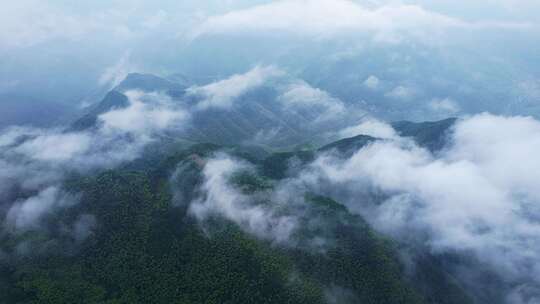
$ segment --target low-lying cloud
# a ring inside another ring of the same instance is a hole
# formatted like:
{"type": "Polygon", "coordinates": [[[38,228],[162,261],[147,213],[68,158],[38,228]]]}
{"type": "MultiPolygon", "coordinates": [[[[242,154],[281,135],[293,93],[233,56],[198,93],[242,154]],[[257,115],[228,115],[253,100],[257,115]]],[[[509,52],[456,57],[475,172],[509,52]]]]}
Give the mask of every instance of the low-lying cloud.
{"type": "Polygon", "coordinates": [[[261,238],[270,240],[277,243],[283,243],[288,242],[297,225],[297,219],[293,216],[281,215],[277,212],[279,206],[265,204],[261,197],[261,201],[257,202],[257,197],[245,194],[231,184],[231,179],[235,173],[248,170],[254,170],[249,165],[233,159],[226,155],[222,154],[210,159],[205,165],[203,171],[204,182],[202,186],[202,196],[190,204],[189,213],[199,220],[204,222],[208,218],[212,216],[222,216],[237,224],[245,230],[261,238]]]}
{"type": "Polygon", "coordinates": [[[379,78],[373,75],[372,75],[367,78],[366,79],[363,83],[364,86],[371,90],[375,90],[378,89],[381,82],[379,78]]]}
{"type": "Polygon", "coordinates": [[[395,130],[389,125],[385,123],[378,120],[372,118],[368,118],[361,122],[360,124],[348,127],[342,130],[338,133],[339,137],[343,138],[347,138],[352,137],[359,135],[365,135],[381,139],[396,139],[398,136],[395,130]]]}
{"type": "Polygon", "coordinates": [[[23,230],[39,228],[39,222],[44,214],[55,212],[57,208],[62,208],[70,206],[77,202],[77,198],[64,193],[54,186],[51,186],[41,191],[36,195],[24,200],[19,200],[14,203],[9,210],[6,217],[6,224],[11,228],[18,230],[23,230]]]}
{"type": "Polygon", "coordinates": [[[230,108],[236,99],[250,90],[257,88],[266,83],[273,78],[285,75],[285,72],[273,66],[258,66],[243,74],[236,74],[226,79],[202,86],[195,86],[188,89],[188,95],[200,96],[203,100],[196,105],[199,110],[204,110],[210,108],[230,108]]]}
{"type": "Polygon", "coordinates": [[[455,101],[450,98],[445,98],[443,99],[435,99],[431,100],[428,104],[429,109],[437,114],[450,115],[454,115],[459,112],[461,111],[459,104],[455,101]]]}
{"type": "Polygon", "coordinates": [[[129,107],[118,109],[114,109],[99,116],[99,120],[103,124],[102,128],[104,133],[126,133],[135,134],[139,136],[149,136],[166,129],[171,129],[175,127],[182,128],[190,117],[188,111],[181,108],[167,95],[158,93],[145,93],[138,91],[130,91],[125,93],[130,102],[129,107]]]}
{"type": "Polygon", "coordinates": [[[399,100],[409,100],[414,97],[415,93],[416,93],[414,89],[406,86],[398,86],[393,89],[385,94],[385,97],[391,98],[399,100]]]}
{"type": "MultiPolygon", "coordinates": [[[[181,129],[189,119],[189,113],[172,102],[169,97],[156,93],[144,93],[136,91],[126,92],[130,104],[124,108],[114,108],[98,117],[95,128],[83,131],[75,131],[60,129],[43,129],[16,127],[4,130],[0,135],[0,164],[2,168],[0,175],[0,213],[4,218],[4,226],[11,232],[17,232],[40,229],[43,218],[54,213],[59,209],[70,207],[78,203],[80,197],[65,190],[62,185],[67,175],[74,173],[84,174],[95,170],[110,169],[135,159],[143,153],[145,147],[167,131],[181,129]]],[[[90,235],[95,221],[88,215],[77,222],[74,226],[74,239],[79,240],[84,236],[90,235]]]]}
{"type": "Polygon", "coordinates": [[[294,109],[319,108],[322,114],[318,119],[323,120],[331,119],[344,114],[345,110],[345,106],[342,101],[336,98],[332,97],[329,93],[317,88],[315,88],[302,81],[297,81],[289,85],[288,85],[282,94],[279,98],[284,105],[286,109],[294,109]]]}
{"type": "Polygon", "coordinates": [[[297,128],[314,129],[319,128],[323,132],[344,126],[350,121],[356,121],[366,115],[365,109],[354,105],[346,105],[343,101],[324,90],[313,86],[305,81],[294,77],[286,71],[275,66],[257,66],[242,74],[236,74],[224,79],[202,86],[193,86],[187,89],[186,98],[197,101],[190,110],[193,115],[209,115],[209,111],[215,110],[220,111],[237,111],[241,112],[247,103],[257,104],[261,106],[251,109],[255,111],[266,112],[271,116],[275,123],[271,128],[259,130],[252,141],[262,143],[261,136],[266,135],[278,135],[281,129],[297,128]],[[305,121],[304,125],[294,125],[300,121],[305,121]]]}
{"type": "MultiPolygon", "coordinates": [[[[434,254],[452,253],[474,258],[483,267],[499,275],[505,285],[508,303],[533,303],[540,299],[540,255],[536,250],[540,245],[540,210],[537,206],[540,196],[537,185],[540,163],[534,155],[540,148],[540,122],[530,117],[506,117],[483,114],[459,120],[451,131],[446,148],[436,155],[405,138],[400,138],[390,126],[378,121],[367,121],[350,130],[351,134],[370,134],[383,139],[369,144],[346,159],[333,153],[321,154],[313,163],[277,184],[263,196],[244,193],[229,182],[234,173],[245,170],[252,172],[254,167],[223,154],[211,159],[204,165],[202,195],[190,204],[190,213],[202,221],[213,215],[223,216],[258,237],[276,242],[292,244],[291,238],[301,225],[305,212],[304,208],[294,208],[294,204],[304,204],[303,195],[308,191],[330,196],[345,204],[351,212],[363,215],[375,229],[402,242],[427,248],[434,254]],[[283,204],[275,206],[260,204],[265,199],[283,204]],[[289,210],[285,214],[276,210],[289,210]]],[[[471,267],[467,271],[474,272],[475,268],[471,267]]],[[[463,275],[464,269],[456,274],[463,275]]]]}
{"type": "Polygon", "coordinates": [[[390,42],[401,40],[402,36],[406,36],[428,40],[434,35],[450,29],[495,29],[499,28],[514,29],[528,28],[532,25],[525,23],[515,23],[499,21],[483,21],[471,22],[425,9],[421,6],[410,4],[391,4],[363,5],[357,2],[348,0],[282,0],[238,10],[208,18],[192,33],[194,37],[210,34],[281,32],[318,37],[329,37],[341,34],[356,33],[371,33],[376,40],[390,42]]]}
{"type": "MultiPolygon", "coordinates": [[[[330,189],[330,193],[345,203],[352,211],[363,214],[376,229],[402,240],[413,240],[428,246],[434,253],[455,252],[473,256],[513,285],[517,285],[527,289],[540,283],[540,256],[536,250],[540,245],[540,210],[537,206],[540,198],[540,192],[538,186],[540,163],[535,155],[540,147],[540,122],[530,117],[505,117],[483,114],[460,120],[453,130],[449,144],[442,154],[436,157],[427,150],[407,141],[379,141],[366,146],[347,159],[341,159],[331,155],[320,156],[299,178],[317,189],[330,189]],[[369,190],[384,193],[387,198],[377,204],[371,204],[366,196],[369,190]]],[[[540,293],[531,298],[535,301],[540,300],[540,293]]]]}

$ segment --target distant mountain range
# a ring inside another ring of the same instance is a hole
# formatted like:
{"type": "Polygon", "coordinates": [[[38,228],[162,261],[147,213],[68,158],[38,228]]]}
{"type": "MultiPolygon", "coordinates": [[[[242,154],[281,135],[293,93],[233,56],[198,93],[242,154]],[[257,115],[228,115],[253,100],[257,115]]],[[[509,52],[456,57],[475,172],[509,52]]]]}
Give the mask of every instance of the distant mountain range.
{"type": "MultiPolygon", "coordinates": [[[[193,112],[192,121],[186,129],[175,136],[194,142],[211,142],[224,145],[237,144],[250,144],[265,145],[275,147],[287,147],[313,143],[319,144],[328,141],[327,135],[340,130],[354,123],[358,116],[353,118],[344,116],[315,125],[312,123],[324,113],[319,109],[307,106],[300,111],[293,111],[284,108],[278,100],[276,89],[269,85],[249,91],[237,99],[231,108],[223,109],[209,109],[193,112]],[[264,142],[257,142],[258,135],[264,138],[264,142]]],[[[176,102],[189,108],[201,101],[196,97],[188,95],[186,91],[189,87],[187,81],[176,82],[148,74],[129,74],[124,81],[106,95],[103,100],[90,108],[87,113],[70,125],[72,130],[85,130],[95,126],[98,116],[116,108],[124,108],[130,105],[125,93],[132,90],[139,90],[145,92],[160,92],[166,94],[176,102]]],[[[392,126],[404,136],[414,136],[421,142],[430,140],[432,136],[441,130],[449,127],[456,119],[449,119],[440,122],[430,123],[396,122],[392,126]]],[[[431,148],[435,149],[441,146],[443,142],[433,143],[431,148]]]]}

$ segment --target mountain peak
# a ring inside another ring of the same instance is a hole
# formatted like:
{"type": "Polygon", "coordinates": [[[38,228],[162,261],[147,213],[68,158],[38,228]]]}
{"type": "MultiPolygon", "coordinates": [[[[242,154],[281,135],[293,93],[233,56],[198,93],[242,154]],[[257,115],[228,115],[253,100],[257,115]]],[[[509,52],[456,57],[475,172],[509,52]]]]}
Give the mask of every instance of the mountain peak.
{"type": "Polygon", "coordinates": [[[141,90],[146,92],[159,91],[182,91],[186,89],[188,85],[176,82],[151,74],[131,73],[126,76],[126,78],[114,89],[120,92],[125,92],[131,90],[141,90]]]}
{"type": "Polygon", "coordinates": [[[91,128],[96,124],[97,119],[99,115],[107,112],[115,108],[123,108],[129,106],[129,102],[128,97],[116,90],[112,90],[106,95],[102,101],[93,108],[85,115],[76,121],[72,124],[71,129],[79,131],[91,128]]]}
{"type": "Polygon", "coordinates": [[[319,151],[324,152],[335,150],[342,154],[349,156],[353,153],[359,150],[368,144],[378,139],[370,136],[364,135],[358,135],[358,136],[347,138],[331,143],[320,148],[319,151]]]}
{"type": "Polygon", "coordinates": [[[448,118],[443,120],[437,121],[420,122],[400,121],[392,123],[392,127],[397,131],[400,136],[413,138],[418,145],[428,148],[430,151],[435,152],[441,150],[446,143],[446,136],[449,131],[456,122],[458,118],[448,118]]]}

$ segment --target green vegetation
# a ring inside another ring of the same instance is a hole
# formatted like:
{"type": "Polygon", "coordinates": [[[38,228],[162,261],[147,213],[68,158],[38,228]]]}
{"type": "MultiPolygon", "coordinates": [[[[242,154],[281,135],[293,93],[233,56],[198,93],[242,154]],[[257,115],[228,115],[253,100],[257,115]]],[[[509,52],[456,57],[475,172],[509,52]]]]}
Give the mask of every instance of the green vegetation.
{"type": "Polygon", "coordinates": [[[291,165],[300,165],[305,164],[313,160],[314,160],[315,155],[313,151],[297,151],[293,152],[287,152],[277,153],[273,154],[264,160],[262,164],[262,174],[270,178],[275,179],[281,179],[286,177],[288,172],[287,172],[291,165]]]}
{"type": "Polygon", "coordinates": [[[349,156],[353,153],[359,150],[370,143],[376,140],[376,139],[370,136],[363,135],[359,135],[354,137],[343,139],[327,145],[320,148],[319,151],[324,152],[335,150],[340,153],[344,155],[349,156]]]}
{"type": "MultiPolygon", "coordinates": [[[[337,297],[341,303],[468,303],[468,298],[447,275],[431,264],[437,272],[429,270],[411,279],[404,272],[397,256],[397,244],[375,233],[361,217],[353,215],[342,205],[331,199],[311,192],[300,198],[306,205],[298,216],[300,227],[290,244],[280,245],[257,239],[233,223],[221,218],[213,218],[203,226],[188,215],[186,205],[173,203],[171,186],[180,188],[185,202],[196,196],[205,160],[221,148],[211,144],[201,144],[173,154],[149,165],[139,165],[140,170],[129,170],[130,165],[120,170],[104,172],[94,176],[74,177],[66,183],[66,189],[82,195],[80,204],[57,215],[70,227],[81,214],[90,214],[96,217],[97,227],[84,242],[75,244],[62,234],[31,233],[17,236],[2,236],[1,240],[7,251],[13,253],[22,239],[32,240],[32,246],[49,249],[11,259],[0,259],[0,303],[231,303],[326,303],[328,299],[337,297]],[[176,170],[176,179],[168,181],[176,170]]],[[[247,195],[271,191],[275,179],[286,177],[288,162],[295,160],[305,163],[314,158],[314,151],[275,154],[256,164],[259,170],[238,172],[231,177],[231,184],[247,195]]]]}
{"type": "Polygon", "coordinates": [[[406,121],[402,121],[393,123],[392,126],[401,136],[413,138],[417,144],[427,148],[432,151],[435,152],[443,148],[446,142],[446,138],[447,134],[456,122],[457,118],[449,118],[444,120],[433,122],[427,122],[417,123],[406,121]]]}

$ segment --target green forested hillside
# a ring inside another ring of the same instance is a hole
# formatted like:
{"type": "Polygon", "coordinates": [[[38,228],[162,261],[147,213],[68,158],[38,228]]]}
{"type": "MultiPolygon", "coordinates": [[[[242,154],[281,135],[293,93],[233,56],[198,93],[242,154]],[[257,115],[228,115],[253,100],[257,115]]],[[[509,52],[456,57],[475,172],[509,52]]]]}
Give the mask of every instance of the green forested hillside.
{"type": "MultiPolygon", "coordinates": [[[[95,216],[96,227],[91,236],[79,244],[55,231],[29,233],[16,236],[3,236],[10,258],[1,260],[0,303],[313,303],[465,303],[470,300],[445,272],[434,267],[427,275],[407,275],[398,257],[398,244],[375,233],[361,217],[350,214],[344,206],[333,200],[314,193],[306,193],[304,199],[308,204],[300,219],[301,227],[297,235],[298,245],[275,244],[252,236],[232,222],[216,217],[203,226],[188,214],[186,205],[173,204],[169,178],[178,165],[183,166],[182,174],[174,181],[187,199],[193,197],[201,181],[201,169],[205,160],[221,147],[213,145],[198,145],[177,152],[147,165],[139,165],[136,172],[130,166],[85,177],[74,177],[66,183],[66,188],[75,193],[81,193],[81,203],[58,215],[68,225],[83,213],[95,216]],[[323,250],[313,250],[301,243],[315,232],[333,241],[323,250]],[[23,239],[33,248],[41,248],[23,256],[15,254],[23,239]]],[[[230,183],[245,193],[272,191],[273,179],[284,177],[289,155],[277,154],[259,162],[238,151],[236,157],[251,160],[258,169],[255,173],[235,175],[230,183]]],[[[315,152],[303,152],[298,157],[310,159],[315,152]]]]}

